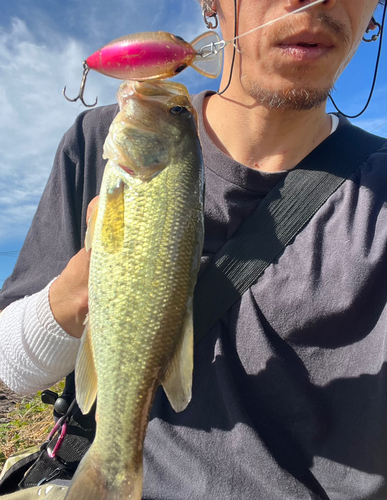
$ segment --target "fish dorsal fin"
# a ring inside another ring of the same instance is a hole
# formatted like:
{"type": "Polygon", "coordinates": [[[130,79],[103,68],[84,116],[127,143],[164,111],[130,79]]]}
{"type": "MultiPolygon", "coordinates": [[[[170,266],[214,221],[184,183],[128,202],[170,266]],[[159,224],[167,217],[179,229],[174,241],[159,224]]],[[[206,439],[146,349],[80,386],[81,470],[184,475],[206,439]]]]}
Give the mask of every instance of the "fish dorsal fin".
{"type": "Polygon", "coordinates": [[[98,202],[96,202],[94,206],[90,217],[88,223],[85,240],[85,247],[86,251],[89,251],[92,247],[92,243],[94,235],[95,227],[96,222],[98,213],[98,202]]]}
{"type": "Polygon", "coordinates": [[[187,406],[191,399],[193,363],[193,325],[192,302],[191,300],[187,311],[183,326],[183,330],[180,342],[177,346],[174,356],[171,361],[166,372],[162,385],[170,403],[173,409],[177,412],[183,411],[187,406]]]}
{"type": "Polygon", "coordinates": [[[206,77],[217,78],[220,74],[222,69],[223,53],[222,49],[216,51],[204,58],[200,53],[201,49],[205,46],[214,43],[220,43],[220,37],[216,32],[212,31],[210,32],[206,32],[194,39],[191,44],[198,54],[197,56],[191,64],[194,69],[206,77]]]}
{"type": "Polygon", "coordinates": [[[86,325],[82,336],[81,343],[76,361],[75,374],[76,400],[83,414],[88,414],[96,398],[97,392],[97,376],[94,362],[91,339],[90,328],[90,323],[88,319],[86,319],[86,325]]]}

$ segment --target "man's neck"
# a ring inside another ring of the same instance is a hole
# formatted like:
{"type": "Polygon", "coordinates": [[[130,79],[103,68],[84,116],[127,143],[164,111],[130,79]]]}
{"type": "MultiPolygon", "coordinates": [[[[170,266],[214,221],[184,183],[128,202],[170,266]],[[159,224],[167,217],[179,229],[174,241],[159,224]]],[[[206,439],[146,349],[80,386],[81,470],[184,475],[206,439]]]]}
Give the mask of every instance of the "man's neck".
{"type": "Polygon", "coordinates": [[[331,129],[331,118],[326,113],[323,107],[305,111],[279,110],[269,110],[254,103],[250,104],[243,104],[227,97],[219,96],[215,94],[205,99],[204,108],[204,121],[207,132],[214,143],[226,154],[245,166],[268,172],[273,172],[292,169],[314,149],[330,135],[331,129]]]}

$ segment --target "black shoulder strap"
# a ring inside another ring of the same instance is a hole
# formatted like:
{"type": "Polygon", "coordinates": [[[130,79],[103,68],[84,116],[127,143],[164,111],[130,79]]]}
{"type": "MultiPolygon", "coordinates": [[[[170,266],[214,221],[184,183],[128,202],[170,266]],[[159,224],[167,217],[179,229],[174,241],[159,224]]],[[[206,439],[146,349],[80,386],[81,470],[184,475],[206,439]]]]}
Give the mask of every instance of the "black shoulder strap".
{"type": "Polygon", "coordinates": [[[370,155],[382,147],[386,139],[372,135],[350,124],[345,124],[308,155],[303,161],[275,186],[233,236],[211,260],[200,276],[195,289],[194,302],[194,327],[195,343],[199,342],[212,327],[258,278],[270,264],[302,229],[325,202],[362,162],[368,159],[370,155]]]}

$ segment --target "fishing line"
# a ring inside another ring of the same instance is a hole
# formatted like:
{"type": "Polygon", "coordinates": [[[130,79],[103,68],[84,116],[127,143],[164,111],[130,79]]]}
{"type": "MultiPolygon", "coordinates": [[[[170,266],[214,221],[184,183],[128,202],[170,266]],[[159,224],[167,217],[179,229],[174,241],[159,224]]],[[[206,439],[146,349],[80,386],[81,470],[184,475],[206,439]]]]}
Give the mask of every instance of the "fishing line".
{"type": "MultiPolygon", "coordinates": [[[[220,95],[224,93],[229,87],[231,83],[233,72],[234,65],[235,61],[236,51],[236,45],[237,44],[233,43],[233,53],[230,70],[229,79],[227,84],[225,88],[220,92],[218,90],[217,94],[220,95]]],[[[237,36],[237,0],[234,0],[234,39],[232,40],[236,40],[237,36]]]]}
{"type": "Polygon", "coordinates": [[[329,97],[333,105],[338,112],[346,118],[353,119],[357,118],[363,114],[367,109],[372,99],[375,87],[379,68],[382,46],[384,31],[385,22],[387,9],[387,0],[386,0],[383,13],[381,28],[378,53],[377,56],[375,69],[373,81],[370,92],[368,100],[365,106],[361,112],[353,116],[348,115],[343,113],[338,107],[330,94],[329,97]]]}
{"type": "Polygon", "coordinates": [[[315,0],[314,2],[282,16],[250,30],[240,35],[237,35],[237,0],[234,0],[234,37],[228,41],[224,41],[224,40],[218,43],[223,44],[222,51],[226,45],[232,43],[233,45],[233,53],[230,70],[229,78],[228,82],[226,86],[222,91],[218,91],[217,95],[223,94],[229,87],[231,83],[235,60],[236,52],[237,49],[235,41],[242,37],[264,28],[268,27],[277,22],[299,13],[308,9],[314,6],[325,2],[327,0],[315,0]]]}

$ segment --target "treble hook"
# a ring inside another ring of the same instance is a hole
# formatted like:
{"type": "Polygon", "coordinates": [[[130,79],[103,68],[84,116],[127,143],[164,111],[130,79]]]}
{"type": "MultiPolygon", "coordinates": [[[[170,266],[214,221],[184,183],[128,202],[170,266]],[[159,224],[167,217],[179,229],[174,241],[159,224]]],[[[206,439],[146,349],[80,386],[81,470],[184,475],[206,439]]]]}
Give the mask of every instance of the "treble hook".
{"type": "Polygon", "coordinates": [[[64,87],[63,92],[64,97],[70,102],[75,102],[79,99],[80,99],[84,106],[87,107],[93,107],[97,104],[98,100],[98,96],[96,99],[94,104],[90,105],[86,104],[83,98],[84,91],[86,82],[87,76],[90,70],[85,60],[83,63],[83,69],[84,67],[83,74],[79,94],[75,99],[71,99],[67,97],[65,93],[66,91],[66,86],[64,87]]]}

